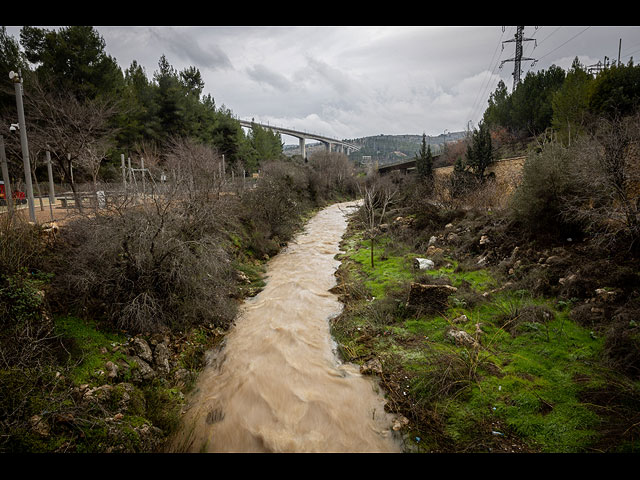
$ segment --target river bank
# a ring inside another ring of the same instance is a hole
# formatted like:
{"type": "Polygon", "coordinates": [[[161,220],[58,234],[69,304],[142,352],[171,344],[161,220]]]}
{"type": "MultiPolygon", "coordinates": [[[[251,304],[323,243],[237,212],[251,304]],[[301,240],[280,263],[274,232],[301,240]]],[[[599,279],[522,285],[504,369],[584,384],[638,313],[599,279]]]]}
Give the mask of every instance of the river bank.
{"type": "Polygon", "coordinates": [[[343,313],[332,321],[332,332],[344,360],[360,364],[363,371],[377,377],[387,396],[389,411],[406,419],[396,427],[403,433],[405,451],[438,453],[523,452],[567,453],[584,452],[635,452],[639,449],[640,387],[636,370],[637,352],[634,348],[636,326],[638,271],[624,256],[613,258],[597,254],[586,241],[567,239],[560,243],[532,241],[511,230],[499,213],[473,210],[433,213],[426,224],[406,209],[392,211],[377,240],[372,268],[370,245],[357,218],[353,218],[344,241],[336,291],[345,305],[343,313]],[[432,266],[421,269],[417,258],[432,260],[432,266]]]}

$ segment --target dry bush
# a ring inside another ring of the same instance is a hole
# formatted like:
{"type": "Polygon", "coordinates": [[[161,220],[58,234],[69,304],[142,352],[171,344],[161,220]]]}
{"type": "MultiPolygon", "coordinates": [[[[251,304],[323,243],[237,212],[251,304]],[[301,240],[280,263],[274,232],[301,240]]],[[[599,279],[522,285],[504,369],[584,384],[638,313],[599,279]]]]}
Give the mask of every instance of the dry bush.
{"type": "Polygon", "coordinates": [[[320,205],[337,197],[353,197],[356,193],[356,183],[353,164],[349,161],[346,155],[334,152],[318,152],[310,156],[309,161],[309,165],[311,169],[309,173],[309,189],[312,200],[320,205]]]}
{"type": "Polygon", "coordinates": [[[570,194],[564,196],[564,217],[572,221],[579,222],[598,244],[607,247],[611,247],[621,240],[632,248],[639,248],[640,238],[640,113],[634,116],[616,120],[600,119],[592,133],[581,137],[571,146],[574,159],[572,174],[579,188],[570,194]]]}
{"type": "Polygon", "coordinates": [[[56,287],[63,302],[85,313],[91,313],[99,317],[106,316],[115,326],[135,332],[147,332],[165,328],[181,328],[192,324],[209,323],[225,326],[232,321],[236,308],[231,298],[235,286],[230,254],[224,249],[227,231],[233,222],[228,205],[235,200],[219,196],[222,181],[219,174],[219,159],[213,149],[187,139],[174,141],[161,167],[172,168],[172,178],[162,189],[142,198],[133,191],[117,199],[95,215],[75,221],[65,229],[68,263],[58,265],[56,287]]]}
{"type": "Polygon", "coordinates": [[[23,269],[37,266],[41,260],[41,255],[45,249],[45,245],[42,241],[42,236],[40,228],[29,223],[19,215],[11,215],[5,214],[0,216],[0,275],[10,275],[18,272],[23,269]]]}
{"type": "Polygon", "coordinates": [[[53,328],[53,324],[46,313],[44,293],[36,280],[38,269],[42,267],[46,245],[41,228],[29,223],[17,215],[1,215],[0,220],[0,369],[17,367],[28,368],[37,365],[49,354],[53,328]]]}
{"type": "Polygon", "coordinates": [[[274,254],[279,249],[279,244],[288,240],[299,226],[301,216],[311,205],[308,188],[308,171],[302,166],[292,162],[275,161],[263,165],[260,178],[255,187],[244,192],[241,199],[240,214],[250,238],[248,247],[258,256],[274,254]]]}

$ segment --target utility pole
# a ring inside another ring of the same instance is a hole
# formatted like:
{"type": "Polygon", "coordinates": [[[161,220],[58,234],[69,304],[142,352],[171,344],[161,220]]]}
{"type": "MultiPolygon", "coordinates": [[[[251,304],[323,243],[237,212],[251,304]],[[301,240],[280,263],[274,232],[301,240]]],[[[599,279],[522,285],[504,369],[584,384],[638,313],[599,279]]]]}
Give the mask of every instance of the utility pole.
{"type": "Polygon", "coordinates": [[[9,78],[14,82],[20,133],[24,167],[29,210],[30,218],[33,223],[36,223],[34,203],[33,187],[32,183],[28,144],[26,132],[26,127],[22,97],[22,79],[20,72],[16,74],[12,70],[9,74],[9,78]]]}
{"type": "Polygon", "coordinates": [[[517,30],[513,40],[503,41],[502,47],[504,50],[504,43],[515,42],[515,57],[508,59],[502,61],[499,68],[502,68],[503,64],[510,61],[514,61],[514,67],[513,78],[514,76],[513,91],[514,91],[520,82],[521,76],[521,63],[523,60],[528,61],[533,61],[533,65],[538,60],[531,58],[522,57],[523,51],[522,42],[527,41],[535,41],[534,49],[537,44],[537,40],[530,38],[524,38],[524,26],[516,26],[517,30]]]}

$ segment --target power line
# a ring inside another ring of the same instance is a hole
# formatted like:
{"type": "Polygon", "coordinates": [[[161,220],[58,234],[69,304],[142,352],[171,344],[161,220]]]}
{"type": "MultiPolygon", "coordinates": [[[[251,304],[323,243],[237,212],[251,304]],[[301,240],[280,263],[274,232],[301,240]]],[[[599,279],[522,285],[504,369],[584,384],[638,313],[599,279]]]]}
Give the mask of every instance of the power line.
{"type": "Polygon", "coordinates": [[[591,27],[589,26],[563,43],[557,47],[547,53],[538,59],[538,61],[545,57],[554,52],[583,33],[591,27]]]}
{"type": "MultiPolygon", "coordinates": [[[[496,63],[491,70],[491,72],[486,75],[485,80],[481,88],[478,92],[470,109],[468,117],[471,118],[471,112],[475,116],[477,109],[481,103],[477,102],[483,98],[484,98],[487,86],[488,86],[489,80],[495,71],[497,64],[497,60],[496,63]]],[[[491,67],[495,58],[505,32],[503,30],[502,34],[495,49],[487,70],[488,72],[491,67]]]]}

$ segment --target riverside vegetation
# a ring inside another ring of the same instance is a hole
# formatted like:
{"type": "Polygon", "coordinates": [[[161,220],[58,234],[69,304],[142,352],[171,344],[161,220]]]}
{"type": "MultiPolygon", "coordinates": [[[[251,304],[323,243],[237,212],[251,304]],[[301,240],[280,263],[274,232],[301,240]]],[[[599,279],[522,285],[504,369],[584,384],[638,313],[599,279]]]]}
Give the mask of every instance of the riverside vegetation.
{"type": "Polygon", "coordinates": [[[332,320],[332,332],[343,360],[360,364],[362,373],[375,375],[387,393],[389,411],[405,417],[393,427],[403,433],[407,452],[637,452],[640,447],[640,359],[638,231],[634,228],[639,209],[631,192],[637,185],[637,148],[640,130],[637,116],[611,130],[607,123],[595,134],[565,147],[555,139],[532,145],[514,195],[507,198],[493,179],[485,179],[469,190],[453,179],[430,180],[399,176],[379,178],[371,182],[387,183],[371,201],[380,214],[372,230],[369,216],[354,215],[342,245],[343,252],[336,290],[345,304],[344,313],[332,320]],[[624,130],[632,139],[616,158],[618,168],[624,171],[624,187],[614,195],[615,183],[607,175],[615,171],[605,160],[612,135],[618,137],[624,130]]]}
{"type": "Polygon", "coordinates": [[[216,162],[197,162],[194,156],[182,157],[183,165],[191,174],[176,178],[175,189],[141,203],[130,197],[83,216],[53,232],[51,228],[29,224],[16,215],[1,218],[2,282],[0,289],[0,315],[2,319],[0,381],[0,452],[157,452],[177,426],[185,398],[204,363],[204,352],[223,340],[241,299],[263,287],[264,261],[275,254],[315,209],[328,203],[354,197],[352,170],[345,156],[330,153],[316,155],[308,164],[274,162],[263,165],[262,176],[255,187],[220,196],[221,182],[213,181],[216,162]]]}

